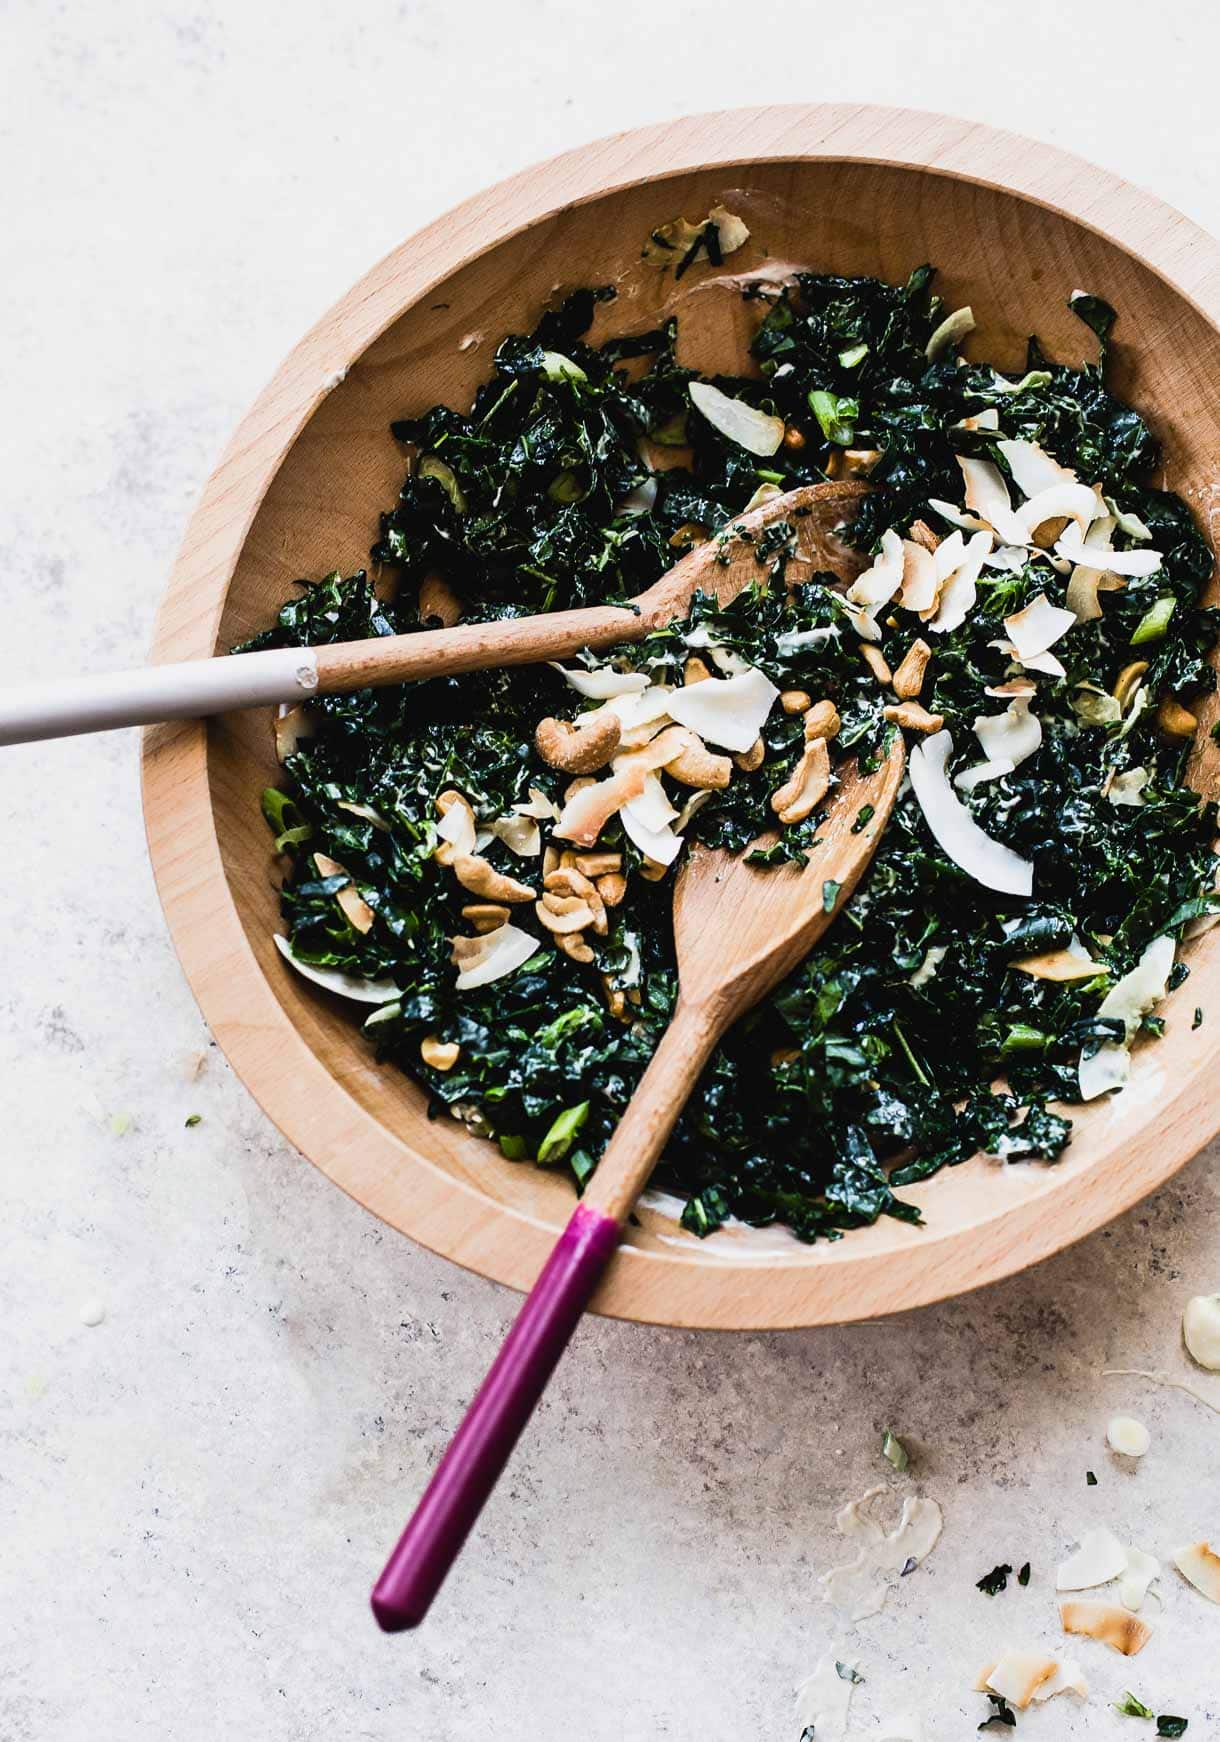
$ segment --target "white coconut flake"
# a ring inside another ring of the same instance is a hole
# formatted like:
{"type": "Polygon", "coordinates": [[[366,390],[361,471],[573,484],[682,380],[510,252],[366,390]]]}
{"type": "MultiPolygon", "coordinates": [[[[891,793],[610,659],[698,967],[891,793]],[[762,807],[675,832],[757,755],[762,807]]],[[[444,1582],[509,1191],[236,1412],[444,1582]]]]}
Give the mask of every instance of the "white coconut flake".
{"type": "Polygon", "coordinates": [[[959,772],[954,778],[953,784],[959,791],[972,791],[978,786],[1003,777],[1013,772],[1015,763],[1002,759],[994,761],[989,760],[971,765],[959,772]]]}
{"type": "MultiPolygon", "coordinates": [[[[992,546],[992,535],[987,530],[974,534],[964,549],[962,561],[945,579],[940,591],[936,614],[929,623],[934,633],[942,634],[954,631],[965,622],[976,601],[978,578],[984,561],[992,546]]],[[[941,546],[936,553],[939,559],[941,546]]]]}
{"type": "Polygon", "coordinates": [[[481,949],[466,960],[455,981],[456,991],[472,990],[503,978],[517,970],[542,947],[538,939],[510,923],[506,923],[477,940],[481,949]]]}
{"type": "Polygon", "coordinates": [[[658,483],[656,477],[649,477],[642,483],[634,487],[623,496],[615,506],[615,512],[621,516],[638,516],[650,513],[655,504],[658,491],[658,483]]]}
{"type": "Polygon", "coordinates": [[[999,715],[976,716],[973,729],[986,758],[992,762],[1007,761],[1014,768],[1037,753],[1042,743],[1042,728],[1039,719],[1031,712],[1029,696],[1019,695],[1013,697],[1005,711],[999,715]]]}
{"type": "Polygon", "coordinates": [[[690,794],[672,824],[673,830],[679,834],[683,833],[691,820],[698,811],[712,796],[711,790],[696,790],[690,794]]]}
{"type": "Polygon", "coordinates": [[[1220,1372],[1220,1295],[1198,1295],[1189,1300],[1183,1314],[1182,1326],[1184,1343],[1191,1358],[1200,1366],[1209,1371],[1220,1372]]]}
{"type": "Polygon", "coordinates": [[[1039,527],[1046,521],[1068,518],[1074,522],[1078,534],[1084,530],[1098,514],[1098,502],[1095,493],[1090,486],[1073,483],[1059,483],[1041,491],[1023,504],[1015,517],[1023,533],[1023,538],[1012,539],[1013,543],[1030,543],[1039,527]]]}
{"type": "MultiPolygon", "coordinates": [[[[1107,572],[1124,577],[1144,578],[1158,571],[1163,563],[1163,554],[1155,550],[1132,550],[1123,552],[1109,552],[1106,556],[1105,568],[1107,572]]],[[[1086,544],[1079,526],[1068,526],[1053,548],[1056,555],[1074,564],[1096,566],[1096,551],[1086,544]]]]}
{"type": "Polygon", "coordinates": [[[1150,771],[1144,767],[1136,767],[1115,775],[1110,784],[1107,795],[1111,803],[1120,806],[1143,806],[1146,802],[1142,794],[1150,779],[1150,771]]]}
{"type": "Polygon", "coordinates": [[[1005,480],[998,467],[990,462],[957,455],[957,462],[962,472],[965,485],[965,505],[967,510],[977,515],[993,529],[1004,543],[1018,545],[1028,542],[1026,530],[1022,521],[1012,509],[1005,480]]]}
{"type": "Polygon", "coordinates": [[[1033,866],[1002,843],[985,834],[955,794],[947,776],[947,762],[954,746],[950,732],[944,729],[913,747],[908,765],[912,786],[928,826],[941,848],[959,867],[983,886],[1005,893],[1027,897],[1033,892],[1033,866]]]}
{"type": "Polygon", "coordinates": [[[880,1484],[867,1491],[858,1501],[850,1502],[836,1514],[835,1523],[840,1534],[861,1544],[854,1561],[821,1574],[819,1581],[825,1588],[825,1600],[850,1611],[852,1620],[861,1620],[882,1610],[889,1588],[901,1577],[911,1561],[920,1565],[940,1537],[943,1521],[940,1505],[928,1498],[909,1496],[904,1500],[898,1524],[888,1533],[871,1514],[872,1505],[886,1490],[880,1484]]]}
{"type": "Polygon", "coordinates": [[[747,451],[761,457],[773,455],[781,445],[785,431],[784,420],[764,413],[739,400],[732,398],[708,383],[692,381],[688,389],[691,401],[707,421],[730,440],[747,451]]]}
{"type": "Polygon", "coordinates": [[[538,821],[529,815],[516,814],[494,819],[488,831],[492,838],[500,839],[517,857],[536,857],[541,851],[541,833],[538,821]]]}
{"type": "Polygon", "coordinates": [[[987,529],[984,522],[976,516],[965,512],[949,502],[929,497],[928,506],[951,525],[964,531],[974,532],[987,529]]]}
{"type": "Polygon", "coordinates": [[[833,1648],[817,1663],[812,1673],[796,1688],[795,1725],[802,1732],[811,1730],[819,1742],[841,1742],[847,1731],[850,1704],[858,1676],[857,1665],[833,1648]]]}
{"type": "Polygon", "coordinates": [[[1060,485],[1076,485],[1078,480],[1075,472],[1061,465],[1036,442],[1021,440],[1000,440],[996,445],[1008,465],[1014,481],[1027,498],[1035,498],[1042,492],[1060,485]]]}
{"type": "Polygon", "coordinates": [[[673,691],[668,704],[669,716],[697,733],[705,741],[742,754],[753,745],[779,694],[775,685],[757,668],[749,668],[744,672],[726,679],[711,679],[673,691]]]}
{"type": "Polygon", "coordinates": [[[1127,1566],[1127,1551],[1109,1529],[1100,1526],[1083,1534],[1078,1549],[1059,1566],[1056,1577],[1056,1590],[1073,1591],[1091,1588],[1108,1582],[1124,1573],[1127,1566]]]}
{"type": "Polygon", "coordinates": [[[1069,1690],[1087,1698],[1088,1684],[1075,1662],[1067,1659],[1061,1660],[1044,1653],[1009,1649],[980,1673],[977,1684],[979,1691],[991,1690],[1018,1710],[1024,1710],[1034,1701],[1040,1702],[1069,1690]]]}
{"type": "Polygon", "coordinates": [[[925,349],[926,358],[930,362],[938,361],[970,333],[975,330],[976,324],[971,307],[965,306],[951,313],[943,319],[930,336],[925,349]]]}
{"type": "Polygon", "coordinates": [[[1004,626],[1019,658],[1024,664],[1049,650],[1075,623],[1075,613],[1052,605],[1044,594],[1039,594],[1023,609],[1004,619],[1004,626]]]}
{"type": "Polygon", "coordinates": [[[435,826],[440,840],[451,844],[458,855],[468,855],[476,852],[476,832],[471,809],[464,803],[454,803],[435,826]]]}
{"type": "Polygon", "coordinates": [[[371,980],[349,975],[339,970],[309,964],[296,958],[286,937],[275,933],[272,940],[282,956],[300,975],[326,990],[354,1001],[372,1004],[382,1004],[400,996],[402,989],[389,980],[371,980]]]}
{"type": "Polygon", "coordinates": [[[559,672],[573,689],[586,698],[602,701],[622,695],[642,692],[649,687],[649,679],[644,672],[618,670],[609,665],[592,669],[568,669],[558,662],[550,661],[551,668],[559,672]]]}
{"type": "Polygon", "coordinates": [[[902,584],[904,571],[904,552],[903,541],[895,531],[888,529],[882,533],[880,551],[870,567],[861,574],[848,589],[846,596],[848,600],[872,611],[891,600],[902,584]]]}
{"type": "Polygon", "coordinates": [[[777,653],[786,658],[797,652],[807,648],[820,645],[829,640],[837,640],[841,638],[841,631],[837,625],[829,625],[802,631],[785,631],[776,640],[777,653]]]}
{"type": "Polygon", "coordinates": [[[1097,1016],[1122,1020],[1125,1031],[1125,1043],[1106,1042],[1090,1057],[1081,1056],[1078,1070],[1082,1098],[1088,1101],[1111,1089],[1125,1087],[1130,1071],[1130,1045],[1138,1030],[1142,1016],[1165,996],[1166,984],[1174,962],[1175,942],[1171,935],[1153,940],[1130,972],[1119,980],[1106,995],[1097,1011],[1097,1016]]]}
{"type": "Polygon", "coordinates": [[[1161,1566],[1159,1560],[1144,1551],[1134,1548],[1127,1548],[1127,1567],[1121,1577],[1118,1589],[1121,1603],[1132,1612],[1139,1610],[1152,1584],[1160,1576],[1161,1566]]]}
{"type": "Polygon", "coordinates": [[[918,989],[935,977],[941,964],[948,953],[948,945],[933,945],[928,947],[919,966],[908,979],[908,984],[914,989],[918,989]]]}
{"type": "Polygon", "coordinates": [[[901,604],[904,609],[914,612],[930,611],[935,605],[941,582],[934,553],[911,539],[902,540],[903,559],[901,604]]]}

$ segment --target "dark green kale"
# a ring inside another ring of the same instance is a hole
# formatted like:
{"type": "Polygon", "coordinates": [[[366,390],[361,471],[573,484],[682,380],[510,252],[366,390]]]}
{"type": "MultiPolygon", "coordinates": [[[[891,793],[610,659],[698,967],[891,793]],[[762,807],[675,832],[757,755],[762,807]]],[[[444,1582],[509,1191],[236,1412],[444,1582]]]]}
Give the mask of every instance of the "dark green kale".
{"type": "Polygon", "coordinates": [[[1031,1563],[1027,1561],[1023,1564],[1018,1573],[1018,1584],[1022,1587],[1028,1587],[1031,1575],[1031,1563]]]}
{"type": "Polygon", "coordinates": [[[993,1596],[1007,1589],[1008,1578],[1013,1572],[1013,1567],[1009,1564],[1005,1563],[996,1566],[992,1570],[977,1581],[976,1588],[988,1596],[993,1596]]]}
{"type": "Polygon", "coordinates": [[[1157,1737],[1180,1738],[1185,1732],[1188,1727],[1189,1720],[1183,1717],[1166,1714],[1157,1716],[1157,1737]]]}
{"type": "Polygon", "coordinates": [[[1016,1716],[1006,1699],[996,1694],[987,1694],[994,1710],[976,1727],[981,1732],[996,1724],[1015,1728],[1016,1716]]]}
{"type": "MultiPolygon", "coordinates": [[[[419,584],[442,577],[471,621],[632,597],[658,579],[692,538],[719,537],[764,484],[787,488],[841,474],[846,444],[880,455],[852,535],[862,546],[926,513],[929,498],[961,501],[960,453],[1005,463],[994,432],[960,425],[994,411],[1004,436],[1033,439],[1140,519],[1165,562],[1156,574],[1105,594],[1102,617],[1076,624],[1056,647],[1067,673],[1040,686],[1041,749],[1008,777],[974,788],[965,801],[983,829],[1034,863],[1036,899],[1024,903],[973,883],[935,844],[912,793],[902,795],[868,874],[819,949],[721,1045],[675,1131],[660,1177],[686,1200],[683,1226],[705,1236],[733,1215],[756,1226],[781,1220],[806,1242],[889,1216],[921,1220],[901,1190],[980,1151],[1009,1162],[1057,1157],[1071,1122],[1047,1103],[1078,1100],[1077,1059],[1119,1029],[1095,1014],[1103,992],[1156,939],[1211,911],[1213,813],[1185,784],[1185,747],[1157,730],[1155,705],[1117,721],[1108,703],[1117,675],[1139,655],[1148,698],[1196,696],[1211,687],[1215,614],[1197,608],[1213,559],[1183,502],[1144,483],[1159,453],[1145,422],[1107,390],[1101,364],[1075,369],[1048,361],[1033,340],[1022,379],[924,356],[940,312],[924,267],[903,286],[807,273],[760,309],[752,375],[715,383],[787,422],[788,440],[765,461],[733,445],[691,407],[672,324],[594,347],[586,335],[609,290],[577,292],[527,334],[505,338],[469,411],[438,406],[393,428],[412,451],[411,471],[373,549],[374,574],[307,582],[255,645],[306,645],[420,630],[419,584]],[[1011,964],[1077,939],[1102,966],[1084,983],[1034,979],[1011,964]],[[1135,769],[1148,776],[1136,803],[1111,803],[1110,780],[1135,769]]],[[[668,883],[647,883],[616,819],[602,843],[624,855],[630,893],[586,966],[546,946],[507,979],[457,995],[450,951],[466,896],[435,858],[438,794],[456,787],[486,825],[538,791],[557,801],[566,782],[532,748],[540,717],[577,711],[570,688],[551,669],[529,667],[320,699],[263,812],[289,865],[282,906],[297,959],[402,988],[365,1025],[378,1050],[510,1157],[567,1168],[579,1188],[588,1177],[669,1019],[675,994],[668,883]],[[355,929],[336,899],[345,880],[318,874],[315,853],[342,864],[374,918],[367,932],[355,929]],[[460,1046],[457,1065],[443,1072],[420,1059],[425,1035],[460,1046]],[[629,999],[626,1023],[607,1009],[607,988],[629,999]]],[[[692,633],[709,636],[787,686],[833,699],[843,720],[835,752],[880,758],[892,731],[828,577],[791,570],[791,528],[780,522],[757,540],[758,583],[725,610],[699,597],[689,619],[620,650],[617,663],[678,682],[692,633]]],[[[924,703],[945,719],[961,760],[1007,666],[1000,621],[1041,593],[1060,606],[1066,582],[1038,555],[1014,571],[984,569],[972,617],[937,641],[924,703]]],[[[694,814],[691,837],[741,851],[772,821],[768,798],[790,771],[802,737],[801,720],[776,711],[763,730],[765,758],[694,814]]],[[[780,877],[817,844],[817,814],[753,856],[780,877]]],[[[896,667],[913,631],[882,618],[879,651],[896,667]]],[[[1110,326],[1095,298],[1075,307],[1104,341],[1110,326]]],[[[483,850],[499,871],[521,867],[498,837],[483,850]]]]}

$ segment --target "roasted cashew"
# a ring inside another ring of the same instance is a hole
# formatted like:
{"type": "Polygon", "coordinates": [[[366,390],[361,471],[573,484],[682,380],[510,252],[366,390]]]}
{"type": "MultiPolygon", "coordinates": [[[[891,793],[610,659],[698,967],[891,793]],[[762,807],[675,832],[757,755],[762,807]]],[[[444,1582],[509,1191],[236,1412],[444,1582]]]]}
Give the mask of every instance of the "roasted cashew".
{"type": "Polygon", "coordinates": [[[764,741],[760,734],[747,752],[733,754],[732,760],[736,767],[744,772],[754,772],[760,767],[765,759],[766,751],[764,741]]]}
{"type": "Polygon", "coordinates": [[[804,721],[804,735],[807,742],[822,739],[830,740],[837,736],[841,726],[841,720],[836,706],[831,700],[821,700],[806,713],[804,721]]]}
{"type": "Polygon", "coordinates": [[[801,689],[790,689],[782,692],[779,698],[782,710],[788,714],[804,713],[811,707],[812,699],[808,692],[801,689]]]}
{"type": "Polygon", "coordinates": [[[428,1035],[420,1044],[420,1054],[424,1063],[441,1072],[445,1072],[453,1068],[459,1059],[461,1050],[459,1045],[453,1042],[447,1043],[441,1042],[436,1035],[428,1035]]]}
{"type": "Polygon", "coordinates": [[[597,878],[596,886],[599,896],[606,907],[617,907],[623,901],[626,891],[626,879],[620,872],[613,872],[597,878]]]}
{"type": "Polygon", "coordinates": [[[559,868],[544,879],[544,887],[547,893],[543,899],[547,900],[553,895],[566,896],[586,903],[593,915],[593,928],[598,935],[606,935],[608,927],[605,908],[594,882],[573,866],[559,868]]]}
{"type": "Polygon", "coordinates": [[[691,655],[685,660],[683,675],[683,682],[686,687],[712,678],[713,674],[708,666],[699,655],[691,655]]]}
{"type": "Polygon", "coordinates": [[[575,853],[570,856],[570,863],[587,877],[594,879],[621,871],[622,865],[622,855],[618,852],[601,852],[575,853]]]}
{"type": "Polygon", "coordinates": [[[510,910],[507,906],[495,903],[482,903],[465,905],[461,910],[462,917],[472,926],[476,933],[485,934],[497,929],[510,919],[510,910]]]}
{"type": "Polygon", "coordinates": [[[893,674],[893,690],[901,700],[914,700],[921,692],[932,649],[923,639],[917,637],[893,674]]]}
{"type": "Polygon", "coordinates": [[[771,807],[777,814],[780,822],[786,825],[802,821],[822,802],[829,788],[830,768],[828,745],[824,737],[808,741],[793,773],[787,781],[771,795],[771,807]]]}
{"type": "Polygon", "coordinates": [[[664,765],[667,773],[684,785],[699,790],[717,790],[728,787],[732,772],[731,758],[712,753],[697,735],[692,733],[678,755],[664,765]]]}
{"type": "Polygon", "coordinates": [[[535,731],[535,745],[539,753],[551,766],[575,774],[587,774],[605,767],[611,760],[621,741],[621,724],[617,715],[609,710],[596,716],[580,728],[571,722],[549,717],[541,721],[535,731]]]}
{"type": "Polygon", "coordinates": [[[664,878],[669,868],[665,864],[652,860],[645,855],[642,860],[639,873],[648,881],[657,882],[664,878]]]}
{"type": "Polygon", "coordinates": [[[493,902],[516,903],[536,900],[537,891],[498,871],[482,855],[462,854],[455,858],[453,868],[458,881],[472,893],[493,902]]]}
{"type": "Polygon", "coordinates": [[[860,655],[879,684],[888,685],[892,682],[892,671],[880,649],[868,642],[860,645],[860,655]]]}
{"type": "Polygon", "coordinates": [[[1183,740],[1192,738],[1198,726],[1198,718],[1171,696],[1167,696],[1161,702],[1157,710],[1156,718],[1159,729],[1168,737],[1183,740]]]}
{"type": "Polygon", "coordinates": [[[587,903],[574,898],[557,895],[551,895],[535,903],[535,910],[541,924],[553,934],[569,934],[579,932],[593,924],[594,916],[591,908],[587,903]]]}
{"type": "Polygon", "coordinates": [[[580,932],[554,935],[554,942],[559,949],[569,957],[585,965],[591,964],[595,959],[593,951],[580,932]]]}
{"type": "Polygon", "coordinates": [[[1121,669],[1111,692],[1125,711],[1140,681],[1149,669],[1148,661],[1139,660],[1131,662],[1121,669]]]}
{"type": "Polygon", "coordinates": [[[900,703],[886,706],[883,710],[883,715],[886,720],[898,724],[905,729],[922,733],[931,733],[940,731],[944,724],[943,716],[929,712],[918,701],[905,701],[900,703]]]}

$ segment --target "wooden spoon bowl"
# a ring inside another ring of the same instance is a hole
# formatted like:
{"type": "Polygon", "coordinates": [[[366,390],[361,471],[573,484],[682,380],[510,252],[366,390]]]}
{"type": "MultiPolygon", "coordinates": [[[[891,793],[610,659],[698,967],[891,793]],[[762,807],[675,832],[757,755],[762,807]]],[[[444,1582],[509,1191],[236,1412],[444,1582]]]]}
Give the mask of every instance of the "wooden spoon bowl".
{"type": "MultiPolygon", "coordinates": [[[[154,658],[204,658],[267,626],[297,576],[361,567],[404,468],[387,426],[440,400],[466,403],[502,332],[529,328],[556,285],[619,280],[621,297],[598,313],[598,333],[647,326],[676,302],[673,281],[641,272],[641,238],[678,212],[696,219],[720,199],[745,216],[754,236],[720,271],[693,267],[677,288],[681,357],[702,367],[737,368],[758,310],[725,282],[772,260],[901,280],[924,259],[938,263],[949,305],[971,304],[980,328],[967,351],[1019,369],[1027,333],[1038,330],[1051,354],[1072,362],[1095,355],[1094,341],[1063,305],[1077,284],[1104,295],[1120,309],[1115,385],[1149,414],[1165,445],[1165,484],[1185,495],[1214,535],[1220,412],[1220,247],[1163,204],[1066,154],[965,122],[895,111],[814,105],[703,117],[622,135],[526,172],[441,219],[379,264],[290,356],[238,431],[195,513],[160,616],[154,658]]],[[[280,922],[258,792],[276,773],[268,719],[239,714],[152,730],[145,749],[145,805],[153,860],[172,935],[209,1024],[253,1094],[304,1153],[381,1219],[462,1264],[518,1288],[530,1285],[572,1208],[569,1183],[528,1165],[512,1164],[450,1120],[427,1121],[425,1095],[398,1071],[378,1068],[349,1010],[288,975],[270,941],[280,922]]],[[[727,1228],[702,1243],[677,1227],[674,1203],[650,1196],[593,1306],[637,1320],[724,1327],[806,1325],[887,1313],[977,1286],[1058,1250],[1149,1192],[1216,1132],[1220,1117],[1214,1086],[1220,1050],[1220,927],[1190,949],[1191,987],[1168,1003],[1166,1040],[1138,1050],[1132,1084],[1118,1103],[1073,1110],[1076,1138],[1059,1166],[998,1167],[979,1158],[905,1192],[925,1209],[923,1229],[885,1221],[828,1246],[802,1247],[784,1229],[727,1228]],[[1196,1004],[1210,1019],[1190,1030],[1196,1004]]]]}

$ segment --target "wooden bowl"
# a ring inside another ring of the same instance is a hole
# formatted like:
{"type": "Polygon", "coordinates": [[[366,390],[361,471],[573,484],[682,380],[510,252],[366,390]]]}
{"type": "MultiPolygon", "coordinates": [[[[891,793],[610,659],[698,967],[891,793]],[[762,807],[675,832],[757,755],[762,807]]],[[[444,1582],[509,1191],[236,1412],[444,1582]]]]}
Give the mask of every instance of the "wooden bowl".
{"type": "MultiPolygon", "coordinates": [[[[154,656],[159,662],[218,653],[270,622],[296,577],[363,566],[381,508],[394,500],[405,464],[387,425],[438,400],[465,403],[503,332],[528,329],[556,287],[622,279],[609,326],[649,325],[658,297],[638,268],[648,230],[680,213],[696,220],[719,199],[748,212],[756,237],[731,267],[769,255],[822,269],[900,279],[925,259],[939,264],[949,306],[971,303],[980,326],[973,352],[1015,369],[1034,330],[1063,361],[1095,356],[1093,338],[1064,308],[1075,286],[1101,293],[1121,310],[1116,381],[1151,417],[1165,445],[1165,482],[1189,498],[1213,542],[1220,424],[1220,247],[1175,211],[1103,171],[1054,149],[958,120],[902,111],[815,105],[708,115],[620,135],[524,172],[439,219],[376,266],[293,351],[238,430],[193,516],[157,625],[154,656]]],[[[424,1094],[396,1069],[378,1069],[351,1013],[291,974],[271,946],[279,912],[268,836],[257,798],[276,770],[267,715],[240,714],[150,731],[145,748],[145,809],[152,857],[171,933],[206,1019],[241,1077],[282,1131],[333,1180],[384,1221],[476,1272],[522,1289],[531,1282],[572,1207],[570,1184],[528,1164],[512,1165],[449,1119],[427,1120],[424,1094]]],[[[1193,948],[1191,985],[1169,1001],[1167,1038],[1139,1050],[1131,1086],[1116,1100],[1073,1111],[1077,1135],[1061,1164],[1004,1166],[977,1159],[905,1192],[925,1208],[923,1229],[889,1221],[809,1249],[780,1229],[730,1228],[703,1242],[682,1232],[664,1204],[647,1206],[593,1305],[604,1314],[677,1325],[732,1328],[797,1326],[857,1319],[926,1303],[1004,1276],[1079,1239],[1165,1180],[1220,1127],[1220,927],[1193,948]],[[1196,1004],[1210,1017],[1192,1032],[1196,1004]]],[[[694,294],[683,307],[687,349],[714,366],[744,319],[739,298],[694,294]]]]}

